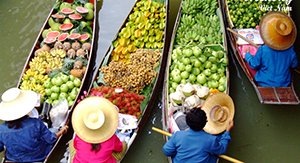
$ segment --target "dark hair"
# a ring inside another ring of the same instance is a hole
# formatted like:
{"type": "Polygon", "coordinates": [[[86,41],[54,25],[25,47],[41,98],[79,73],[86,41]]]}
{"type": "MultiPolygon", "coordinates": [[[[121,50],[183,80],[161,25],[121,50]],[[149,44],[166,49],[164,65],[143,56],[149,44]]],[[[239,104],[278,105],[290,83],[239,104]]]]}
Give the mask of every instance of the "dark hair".
{"type": "Polygon", "coordinates": [[[8,128],[12,129],[10,128],[18,129],[22,127],[22,121],[28,117],[27,115],[24,116],[18,119],[10,121],[6,121],[6,123],[8,127],[8,128]]]}
{"type": "Polygon", "coordinates": [[[205,112],[199,108],[194,108],[190,110],[186,115],[186,122],[189,127],[193,130],[195,131],[199,131],[203,129],[207,122],[207,117],[205,112]]]}
{"type": "Polygon", "coordinates": [[[95,151],[96,154],[101,148],[101,144],[99,143],[97,144],[91,144],[91,147],[92,145],[91,151],[95,151]]]}

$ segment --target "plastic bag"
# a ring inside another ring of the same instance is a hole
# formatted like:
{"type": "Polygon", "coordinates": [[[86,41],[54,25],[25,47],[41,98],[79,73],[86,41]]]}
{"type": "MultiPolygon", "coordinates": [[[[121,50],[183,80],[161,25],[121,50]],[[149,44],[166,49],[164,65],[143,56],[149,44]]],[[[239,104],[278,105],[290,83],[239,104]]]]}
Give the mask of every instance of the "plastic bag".
{"type": "Polygon", "coordinates": [[[58,129],[63,126],[64,126],[67,119],[69,113],[68,108],[68,101],[65,99],[61,101],[56,105],[54,106],[53,107],[50,111],[50,117],[52,124],[52,128],[58,129]]]}
{"type": "Polygon", "coordinates": [[[119,113],[118,116],[119,114],[118,129],[121,130],[126,130],[133,129],[137,128],[137,118],[135,116],[124,114],[119,113]]]}

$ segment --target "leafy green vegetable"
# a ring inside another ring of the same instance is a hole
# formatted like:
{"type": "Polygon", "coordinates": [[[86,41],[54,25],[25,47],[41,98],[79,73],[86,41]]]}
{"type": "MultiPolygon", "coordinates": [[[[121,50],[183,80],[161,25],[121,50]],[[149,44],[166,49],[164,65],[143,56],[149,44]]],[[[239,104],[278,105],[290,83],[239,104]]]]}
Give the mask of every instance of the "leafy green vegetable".
{"type": "Polygon", "coordinates": [[[74,0],[74,2],[73,3],[77,5],[82,5],[82,6],[90,1],[88,0],[74,0]]]}

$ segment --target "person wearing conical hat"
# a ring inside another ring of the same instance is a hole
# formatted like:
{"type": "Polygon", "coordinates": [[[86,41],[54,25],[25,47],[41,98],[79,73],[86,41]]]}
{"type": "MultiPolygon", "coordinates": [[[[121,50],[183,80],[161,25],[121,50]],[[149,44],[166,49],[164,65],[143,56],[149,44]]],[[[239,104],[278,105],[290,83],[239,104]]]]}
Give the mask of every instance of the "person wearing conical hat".
{"type": "Polygon", "coordinates": [[[58,132],[56,134],[51,132],[42,121],[38,118],[32,118],[28,116],[34,108],[38,101],[38,94],[32,91],[26,90],[21,90],[18,88],[10,88],[4,92],[1,96],[2,100],[0,104],[0,120],[4,121],[4,123],[0,125],[0,153],[5,149],[5,157],[7,161],[18,162],[36,162],[43,161],[47,156],[51,150],[58,137],[59,137],[67,131],[68,127],[64,127],[58,132]]]}
{"type": "Polygon", "coordinates": [[[246,53],[245,58],[250,67],[256,70],[256,73],[254,77],[257,84],[263,87],[285,87],[290,85],[291,81],[291,69],[298,67],[298,62],[296,54],[293,45],[295,41],[297,32],[296,27],[292,19],[287,15],[281,12],[272,12],[267,13],[266,15],[262,17],[259,27],[261,36],[264,42],[264,45],[260,46],[257,51],[253,57],[249,52],[246,53]]]}
{"type": "Polygon", "coordinates": [[[93,97],[88,97],[83,100],[76,106],[72,115],[72,123],[75,134],[73,145],[76,151],[74,156],[73,163],[92,163],[96,162],[107,163],[116,163],[116,158],[111,155],[115,152],[120,152],[126,147],[119,139],[115,133],[117,129],[118,125],[118,112],[115,106],[108,100],[104,98],[95,96],[93,97]]]}
{"type": "Polygon", "coordinates": [[[173,163],[181,163],[185,162],[190,163],[194,162],[201,163],[216,163],[219,155],[225,153],[228,145],[231,139],[229,131],[232,129],[233,125],[234,109],[234,105],[232,99],[227,94],[223,93],[216,93],[209,96],[204,103],[201,108],[194,108],[189,111],[186,115],[186,122],[190,129],[183,131],[178,131],[172,134],[172,137],[167,141],[163,147],[163,151],[165,155],[172,158],[173,163]]]}

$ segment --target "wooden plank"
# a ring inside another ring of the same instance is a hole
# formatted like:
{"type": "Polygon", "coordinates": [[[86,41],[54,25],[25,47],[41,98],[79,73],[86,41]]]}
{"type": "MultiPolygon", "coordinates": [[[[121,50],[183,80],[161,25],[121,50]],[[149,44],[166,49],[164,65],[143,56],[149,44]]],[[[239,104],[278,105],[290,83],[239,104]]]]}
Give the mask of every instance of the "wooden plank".
{"type": "Polygon", "coordinates": [[[291,87],[279,87],[281,88],[277,88],[275,89],[278,95],[279,99],[281,102],[290,103],[297,103],[298,101],[295,95],[293,89],[292,91],[291,87]]]}
{"type": "Polygon", "coordinates": [[[274,88],[272,87],[258,87],[258,90],[262,98],[262,101],[265,102],[279,102],[279,101],[274,88]]]}

